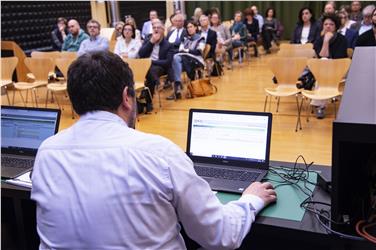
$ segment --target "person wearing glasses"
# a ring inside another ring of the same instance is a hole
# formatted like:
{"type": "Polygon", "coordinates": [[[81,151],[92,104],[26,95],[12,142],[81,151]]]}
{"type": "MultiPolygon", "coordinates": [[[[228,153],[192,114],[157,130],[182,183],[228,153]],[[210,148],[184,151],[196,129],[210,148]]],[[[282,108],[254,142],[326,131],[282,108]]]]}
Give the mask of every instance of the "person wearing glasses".
{"type": "Polygon", "coordinates": [[[93,19],[88,21],[87,25],[87,29],[90,36],[89,39],[84,40],[81,44],[79,49],[77,53],[79,57],[80,56],[85,53],[93,51],[105,51],[109,49],[109,42],[106,38],[99,36],[100,32],[100,27],[101,27],[99,22],[93,19]]]}
{"type": "Polygon", "coordinates": [[[140,48],[142,45],[140,40],[136,40],[135,37],[135,27],[130,24],[125,24],[122,29],[121,36],[117,41],[115,46],[114,53],[118,55],[123,58],[137,58],[138,56],[138,52],[140,48]]]}
{"type": "Polygon", "coordinates": [[[69,33],[65,39],[64,40],[62,48],[62,51],[67,51],[76,52],[79,50],[81,43],[85,40],[89,38],[89,36],[81,29],[79,24],[77,20],[73,19],[70,19],[68,23],[68,27],[69,33]]]}

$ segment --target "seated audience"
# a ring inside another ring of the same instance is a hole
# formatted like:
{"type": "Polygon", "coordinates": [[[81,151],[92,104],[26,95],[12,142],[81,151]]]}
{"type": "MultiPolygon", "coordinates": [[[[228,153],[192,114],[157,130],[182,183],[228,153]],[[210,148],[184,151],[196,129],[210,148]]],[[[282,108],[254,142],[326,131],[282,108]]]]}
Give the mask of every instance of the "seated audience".
{"type": "Polygon", "coordinates": [[[184,38],[187,34],[187,32],[184,27],[184,16],[181,14],[177,14],[173,17],[173,21],[172,22],[174,25],[171,31],[167,34],[166,38],[170,44],[172,44],[176,50],[177,51],[181,43],[184,39],[184,38]]]}
{"type": "Polygon", "coordinates": [[[264,25],[263,26],[262,31],[263,45],[266,52],[266,53],[270,54],[271,53],[270,49],[272,45],[271,46],[271,42],[274,40],[277,44],[278,42],[277,34],[278,26],[278,21],[276,18],[276,14],[274,9],[272,8],[268,8],[265,13],[264,25]]]}
{"type": "Polygon", "coordinates": [[[206,44],[209,44],[211,47],[209,52],[207,56],[208,57],[203,59],[211,58],[215,59],[215,52],[217,41],[217,33],[209,28],[209,20],[208,16],[204,15],[201,15],[199,19],[200,25],[201,27],[200,34],[203,38],[204,37],[206,44]]]}
{"type": "Polygon", "coordinates": [[[153,32],[151,35],[150,39],[144,41],[142,46],[139,51],[139,58],[151,58],[152,62],[150,69],[148,71],[146,78],[147,79],[145,85],[149,88],[152,95],[154,95],[155,86],[158,86],[160,83],[159,77],[168,73],[168,71],[171,66],[172,59],[174,52],[173,47],[164,36],[164,27],[162,23],[159,19],[154,19],[152,24],[153,32]]]}
{"type": "Polygon", "coordinates": [[[114,53],[118,55],[123,58],[137,58],[138,56],[138,52],[142,45],[140,40],[136,40],[135,37],[135,27],[129,24],[125,24],[122,31],[122,35],[117,41],[115,46],[114,53]]]}
{"type": "Polygon", "coordinates": [[[257,6],[253,5],[252,7],[251,5],[251,10],[252,10],[254,14],[254,18],[258,20],[259,26],[259,33],[263,32],[262,31],[263,26],[264,22],[264,18],[259,14],[258,15],[258,11],[257,6]]]}
{"type": "MultiPolygon", "coordinates": [[[[236,48],[241,47],[246,45],[247,39],[247,29],[245,24],[243,23],[242,18],[242,12],[240,11],[236,11],[234,17],[234,22],[230,29],[231,36],[232,42],[232,48],[236,48]]],[[[229,50],[229,60],[231,66],[233,58],[232,50],[229,50]]]]}
{"type": "Polygon", "coordinates": [[[216,60],[220,62],[222,64],[224,59],[223,58],[226,52],[232,49],[231,36],[231,34],[229,28],[222,24],[218,13],[212,13],[210,20],[211,27],[209,28],[211,29],[217,33],[217,44],[215,52],[217,56],[216,55],[216,60]]]}
{"type": "Polygon", "coordinates": [[[166,18],[165,25],[165,35],[167,36],[168,33],[172,31],[175,27],[174,21],[173,17],[174,18],[176,14],[175,13],[173,14],[167,19],[166,18]]]}
{"type": "Polygon", "coordinates": [[[328,15],[332,15],[336,13],[335,2],[333,1],[329,1],[325,4],[323,12],[319,19],[317,20],[319,27],[321,27],[322,29],[323,24],[322,26],[324,16],[328,15]]]}
{"type": "Polygon", "coordinates": [[[348,29],[350,29],[351,25],[352,25],[357,22],[350,19],[349,18],[349,14],[351,10],[349,5],[344,5],[340,6],[338,14],[340,12],[346,12],[347,17],[346,20],[345,27],[348,29]]]}
{"type": "Polygon", "coordinates": [[[363,18],[363,20],[356,23],[352,25],[351,26],[350,28],[355,30],[357,31],[359,36],[365,32],[371,29],[372,29],[372,12],[374,11],[375,7],[374,5],[369,5],[365,7],[362,12],[363,18]]]}
{"type": "Polygon", "coordinates": [[[316,39],[320,34],[320,28],[315,20],[313,11],[309,8],[308,7],[304,7],[299,11],[298,22],[294,30],[293,36],[291,42],[291,43],[298,44],[314,43],[316,39]]]}
{"type": "Polygon", "coordinates": [[[122,33],[123,29],[125,23],[121,21],[120,21],[116,23],[114,27],[115,29],[116,34],[116,38],[118,39],[122,37],[122,33]]]}
{"type": "Polygon", "coordinates": [[[192,162],[180,148],[167,139],[135,130],[136,112],[136,102],[132,71],[119,57],[109,52],[86,53],[78,58],[70,67],[68,75],[68,93],[74,109],[80,116],[79,121],[56,135],[45,140],[39,148],[32,175],[33,187],[31,191],[31,199],[35,201],[38,233],[40,237],[40,249],[187,249],[182,236],[180,222],[191,239],[207,249],[234,249],[240,247],[243,239],[247,236],[258,213],[267,205],[276,201],[276,194],[271,183],[254,182],[245,189],[240,199],[223,204],[218,199],[204,179],[198,176],[194,170],[192,162]]]}
{"type": "Polygon", "coordinates": [[[198,25],[192,20],[188,22],[186,28],[188,33],[184,40],[180,45],[179,49],[179,53],[175,54],[172,63],[172,67],[174,74],[174,95],[167,97],[168,100],[181,99],[181,92],[182,88],[181,79],[181,74],[183,71],[187,72],[188,77],[192,80],[195,78],[195,69],[199,67],[204,67],[204,61],[202,57],[202,53],[205,48],[205,39],[197,33],[198,25]]]}
{"type": "Polygon", "coordinates": [[[51,33],[52,42],[52,46],[54,50],[61,51],[62,49],[63,44],[64,40],[67,36],[68,32],[67,21],[65,18],[61,17],[60,16],[57,20],[57,26],[51,33]]]}
{"type": "Polygon", "coordinates": [[[372,22],[373,28],[365,32],[357,38],[356,46],[376,46],[376,8],[375,8],[372,14],[372,22]]]}
{"type": "Polygon", "coordinates": [[[93,19],[88,21],[87,25],[87,29],[90,36],[89,39],[84,40],[81,44],[79,49],[77,53],[78,55],[79,56],[85,53],[92,51],[105,51],[109,49],[109,42],[107,38],[103,37],[100,36],[100,29],[101,27],[99,22],[93,19]]]}
{"type": "Polygon", "coordinates": [[[149,35],[153,33],[152,24],[152,20],[158,18],[158,15],[156,10],[151,10],[149,13],[149,21],[145,22],[143,25],[141,35],[142,40],[145,40],[149,35]]]}
{"type": "MultiPolygon", "coordinates": [[[[340,26],[340,22],[335,14],[329,14],[323,16],[323,23],[322,32],[321,36],[319,36],[314,45],[314,49],[316,53],[319,58],[329,58],[334,59],[347,57],[347,41],[345,37],[341,34],[337,32],[340,26]]],[[[318,119],[323,119],[325,116],[325,109],[327,101],[317,101],[315,100],[311,102],[311,105],[316,106],[316,115],[318,119]]],[[[315,87],[317,88],[320,86],[316,85],[315,87]]]]}
{"type": "Polygon", "coordinates": [[[355,46],[356,41],[358,37],[358,33],[354,30],[350,29],[346,27],[346,24],[348,20],[348,13],[345,11],[339,11],[338,13],[338,17],[340,20],[340,29],[337,31],[341,34],[346,37],[347,43],[347,47],[350,48],[354,48],[355,46]]]}
{"type": "Polygon", "coordinates": [[[360,1],[352,1],[351,6],[351,11],[349,17],[349,19],[354,21],[356,22],[360,22],[363,18],[361,9],[362,9],[360,1]]]}
{"type": "Polygon", "coordinates": [[[141,33],[139,29],[137,29],[137,26],[134,18],[132,17],[127,17],[125,21],[126,24],[129,24],[133,26],[135,30],[135,39],[141,41],[141,33]]]}
{"type": "MultiPolygon", "coordinates": [[[[246,10],[245,8],[244,14],[245,16],[244,23],[246,26],[248,32],[247,37],[247,42],[257,42],[258,41],[259,33],[259,24],[257,19],[255,18],[254,17],[254,13],[252,9],[251,8],[247,8],[246,10]]],[[[254,53],[256,57],[258,56],[258,52],[257,45],[254,43],[254,53]]]]}
{"type": "Polygon", "coordinates": [[[89,38],[89,36],[81,29],[79,24],[75,19],[71,19],[68,23],[69,34],[68,34],[63,43],[62,50],[63,51],[69,51],[76,52],[79,50],[81,43],[85,40],[89,38]]]}

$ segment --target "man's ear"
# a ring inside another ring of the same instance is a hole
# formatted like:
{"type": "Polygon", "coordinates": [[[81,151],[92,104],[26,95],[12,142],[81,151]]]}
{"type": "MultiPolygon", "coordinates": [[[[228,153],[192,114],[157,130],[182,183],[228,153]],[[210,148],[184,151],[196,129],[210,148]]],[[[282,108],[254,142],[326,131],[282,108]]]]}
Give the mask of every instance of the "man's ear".
{"type": "Polygon", "coordinates": [[[130,98],[128,94],[128,87],[125,87],[122,94],[122,105],[127,111],[131,109],[132,108],[132,104],[129,102],[131,102],[130,98]]]}

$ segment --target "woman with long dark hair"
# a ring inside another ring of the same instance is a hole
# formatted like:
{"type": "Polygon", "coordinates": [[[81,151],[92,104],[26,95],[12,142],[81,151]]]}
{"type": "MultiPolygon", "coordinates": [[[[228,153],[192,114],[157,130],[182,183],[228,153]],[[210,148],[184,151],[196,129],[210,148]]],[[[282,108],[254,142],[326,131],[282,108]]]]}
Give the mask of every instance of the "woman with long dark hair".
{"type": "Polygon", "coordinates": [[[320,34],[320,28],[319,24],[315,20],[313,11],[311,9],[307,7],[303,7],[299,12],[297,25],[296,26],[294,30],[293,36],[290,43],[299,44],[314,43],[316,39],[320,34]]]}

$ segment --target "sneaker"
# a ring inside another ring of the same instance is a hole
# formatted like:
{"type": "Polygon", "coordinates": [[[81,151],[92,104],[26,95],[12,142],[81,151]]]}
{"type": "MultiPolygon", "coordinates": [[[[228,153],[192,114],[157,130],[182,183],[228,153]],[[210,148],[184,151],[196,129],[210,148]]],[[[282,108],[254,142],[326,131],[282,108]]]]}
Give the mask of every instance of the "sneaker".
{"type": "Polygon", "coordinates": [[[166,100],[175,100],[182,99],[182,96],[180,92],[179,93],[171,94],[170,96],[166,97],[166,100]]]}
{"type": "Polygon", "coordinates": [[[163,89],[168,89],[172,88],[172,84],[168,81],[164,83],[166,84],[163,85],[163,89]]]}
{"type": "Polygon", "coordinates": [[[317,107],[316,110],[316,117],[317,119],[321,119],[325,118],[325,108],[321,107],[317,107]]]}

